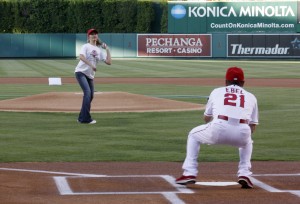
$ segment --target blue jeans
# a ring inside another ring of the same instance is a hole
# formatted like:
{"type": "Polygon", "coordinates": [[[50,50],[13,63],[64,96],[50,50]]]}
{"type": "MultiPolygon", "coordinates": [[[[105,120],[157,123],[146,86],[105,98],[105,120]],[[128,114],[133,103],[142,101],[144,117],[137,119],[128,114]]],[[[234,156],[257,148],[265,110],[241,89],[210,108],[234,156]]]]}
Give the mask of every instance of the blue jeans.
{"type": "Polygon", "coordinates": [[[76,72],[75,75],[78,82],[80,86],[83,91],[83,98],[81,110],[78,119],[78,121],[82,123],[88,123],[92,121],[94,119],[92,119],[90,114],[91,104],[92,101],[94,96],[94,86],[93,79],[88,78],[86,75],[80,72],[76,72]]]}

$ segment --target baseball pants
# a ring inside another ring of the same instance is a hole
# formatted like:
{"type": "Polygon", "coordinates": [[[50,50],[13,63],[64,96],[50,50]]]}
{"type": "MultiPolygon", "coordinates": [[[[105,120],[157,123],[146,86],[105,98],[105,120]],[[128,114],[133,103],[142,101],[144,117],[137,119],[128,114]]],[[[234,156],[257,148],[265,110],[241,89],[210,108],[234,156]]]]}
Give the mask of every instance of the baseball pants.
{"type": "Polygon", "coordinates": [[[251,170],[251,159],[253,146],[253,142],[251,138],[251,130],[248,124],[243,124],[239,123],[239,120],[233,121],[226,121],[219,119],[215,119],[209,123],[202,125],[198,126],[191,130],[188,136],[187,143],[187,151],[185,160],[182,167],[184,171],[183,175],[187,176],[191,175],[196,177],[198,173],[198,157],[200,150],[200,145],[202,144],[215,145],[219,144],[235,146],[239,148],[239,153],[240,163],[239,161],[237,176],[248,176],[252,174],[251,170]]]}

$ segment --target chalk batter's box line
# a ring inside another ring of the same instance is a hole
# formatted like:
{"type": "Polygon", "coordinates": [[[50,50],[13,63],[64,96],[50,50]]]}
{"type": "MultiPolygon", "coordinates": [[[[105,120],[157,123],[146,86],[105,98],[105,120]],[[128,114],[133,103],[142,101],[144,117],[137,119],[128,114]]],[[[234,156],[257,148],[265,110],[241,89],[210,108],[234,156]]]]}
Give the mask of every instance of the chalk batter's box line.
{"type": "Polygon", "coordinates": [[[106,175],[96,176],[92,175],[90,176],[54,176],[53,178],[60,194],[61,195],[110,195],[117,194],[122,195],[129,194],[127,195],[140,194],[163,194],[161,195],[168,194],[184,193],[189,194],[194,193],[193,191],[189,189],[184,186],[175,184],[174,181],[176,179],[171,176],[167,175],[122,175],[112,176],[106,175]],[[161,178],[168,182],[170,185],[174,187],[178,191],[162,191],[154,192],[156,191],[150,192],[74,192],[71,188],[67,180],[70,178],[102,178],[100,177],[111,178],[139,178],[137,177],[146,178],[161,178]]]}
{"type": "Polygon", "coordinates": [[[255,174],[251,176],[251,180],[254,185],[259,187],[269,192],[276,193],[290,193],[299,197],[300,197],[300,190],[292,190],[278,189],[271,186],[267,184],[262,182],[254,177],[271,177],[294,176],[300,176],[300,173],[295,173],[297,174],[255,174]]]}
{"type": "MultiPolygon", "coordinates": [[[[283,193],[287,192],[295,195],[299,197],[300,197],[300,190],[280,190],[266,184],[253,177],[274,176],[300,176],[300,173],[292,174],[256,174],[252,175],[252,182],[257,186],[269,192],[278,192],[283,193]]],[[[86,174],[75,173],[63,172],[48,171],[42,170],[18,169],[14,168],[0,168],[0,170],[7,171],[29,172],[34,173],[54,174],[63,175],[69,175],[69,177],[107,177],[106,175],[86,174]]],[[[65,192],[67,196],[68,195],[74,195],[74,193],[71,189],[66,179],[67,176],[57,176],[53,177],[57,186],[57,188],[62,188],[58,190],[61,192],[65,192]]],[[[157,176],[149,175],[138,175],[138,177],[161,177],[165,179],[180,192],[183,193],[192,193],[194,192],[190,190],[176,184],[174,184],[174,178],[170,176],[166,175],[155,175],[157,176]]],[[[179,192],[174,193],[170,192],[158,192],[168,199],[172,203],[184,203],[175,194],[179,192]]],[[[130,177],[130,175],[127,175],[127,177],[130,177]]],[[[131,175],[131,176],[135,176],[136,175],[131,175]]],[[[155,192],[151,192],[152,194],[155,192]]]]}

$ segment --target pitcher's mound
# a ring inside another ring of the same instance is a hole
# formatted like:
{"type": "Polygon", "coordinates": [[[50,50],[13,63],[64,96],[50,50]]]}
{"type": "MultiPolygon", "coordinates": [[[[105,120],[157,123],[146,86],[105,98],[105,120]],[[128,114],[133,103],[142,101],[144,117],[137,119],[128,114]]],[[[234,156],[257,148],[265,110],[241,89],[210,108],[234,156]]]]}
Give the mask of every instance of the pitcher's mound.
{"type": "MultiPolygon", "coordinates": [[[[204,109],[204,105],[192,103],[159,98],[123,92],[95,92],[91,110],[93,112],[145,112],[168,111],[202,110],[204,109]]],[[[81,107],[83,94],[82,93],[62,92],[52,92],[25,97],[0,101],[0,110],[10,111],[55,112],[79,112],[81,107]]]]}

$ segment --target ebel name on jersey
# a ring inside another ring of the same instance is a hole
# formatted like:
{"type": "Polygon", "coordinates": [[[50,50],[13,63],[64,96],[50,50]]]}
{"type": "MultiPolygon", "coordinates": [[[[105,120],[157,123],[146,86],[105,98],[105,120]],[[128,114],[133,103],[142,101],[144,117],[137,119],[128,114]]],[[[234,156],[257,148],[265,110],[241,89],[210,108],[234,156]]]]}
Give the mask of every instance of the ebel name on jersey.
{"type": "Polygon", "coordinates": [[[253,56],[254,55],[258,56],[271,55],[275,56],[282,55],[288,55],[290,47],[280,47],[279,44],[277,44],[273,47],[248,47],[244,46],[241,44],[230,44],[231,52],[228,53],[228,55],[233,56],[241,55],[245,56],[249,55],[253,56]]]}

